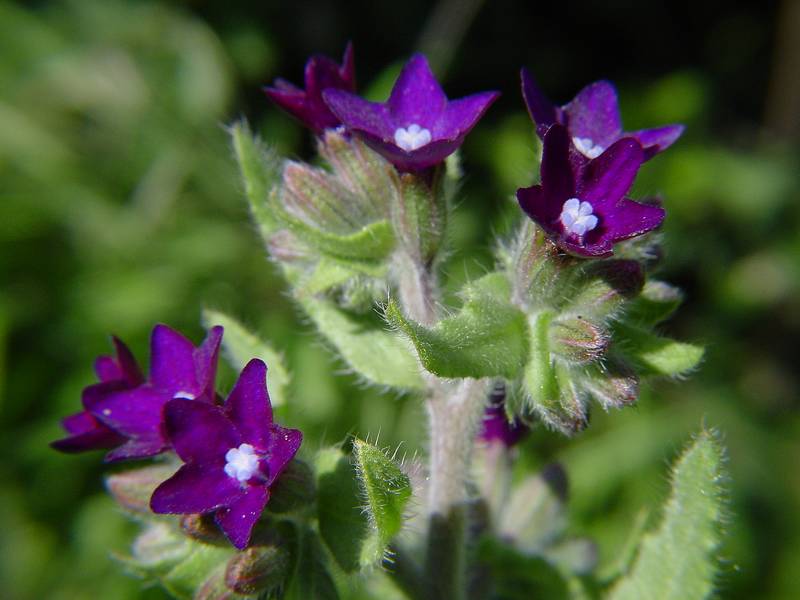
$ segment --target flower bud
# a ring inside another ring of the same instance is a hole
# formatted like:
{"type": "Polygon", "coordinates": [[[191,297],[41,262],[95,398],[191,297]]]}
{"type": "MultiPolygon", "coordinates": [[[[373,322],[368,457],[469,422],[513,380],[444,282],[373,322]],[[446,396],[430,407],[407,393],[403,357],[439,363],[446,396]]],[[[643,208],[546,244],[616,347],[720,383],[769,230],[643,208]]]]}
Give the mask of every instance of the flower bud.
{"type": "Polygon", "coordinates": [[[199,541],[207,543],[215,543],[220,542],[225,543],[226,539],[214,521],[212,514],[189,514],[181,516],[180,523],[183,532],[190,537],[199,541]]]}
{"type": "Polygon", "coordinates": [[[150,498],[155,488],[161,483],[172,476],[176,470],[173,465],[158,464],[116,473],[106,477],[106,487],[116,502],[127,511],[137,513],[150,513],[150,498]]]}
{"type": "Polygon", "coordinates": [[[602,406],[606,410],[613,408],[620,408],[632,404],[638,399],[639,389],[639,378],[632,369],[620,361],[611,361],[603,365],[594,366],[586,370],[583,385],[602,406]]]}
{"type": "Polygon", "coordinates": [[[569,312],[584,317],[604,319],[613,315],[625,301],[635,297],[642,289],[644,282],[644,274],[640,264],[636,261],[615,259],[589,263],[579,271],[579,287],[567,308],[569,312]]]}
{"type": "Polygon", "coordinates": [[[266,508],[272,513],[284,513],[299,509],[306,506],[314,501],[316,492],[313,473],[310,468],[305,462],[295,459],[289,463],[278,479],[274,482],[270,489],[270,499],[266,508]]]}
{"type": "Polygon", "coordinates": [[[193,600],[234,600],[242,598],[236,592],[227,587],[225,580],[224,573],[219,571],[215,571],[208,578],[194,594],[193,600]]]}
{"type": "Polygon", "coordinates": [[[391,208],[393,225],[397,236],[406,251],[417,264],[427,265],[435,256],[443,242],[446,223],[447,211],[442,186],[437,184],[431,185],[419,175],[411,173],[395,174],[399,195],[395,198],[391,208]]]}
{"type": "Polygon", "coordinates": [[[148,573],[161,573],[166,572],[183,559],[191,550],[191,543],[170,524],[162,522],[150,522],[133,542],[131,556],[128,562],[135,568],[148,573]]]}
{"type": "Polygon", "coordinates": [[[322,170],[302,163],[288,162],[284,168],[282,193],[280,198],[283,208],[294,217],[309,225],[324,231],[335,233],[344,234],[357,230],[364,221],[364,216],[359,214],[350,199],[350,194],[329,174],[322,170]]]}
{"type": "Polygon", "coordinates": [[[589,363],[597,360],[604,355],[611,341],[610,335],[605,328],[581,316],[566,316],[554,320],[550,328],[550,347],[554,353],[572,363],[581,364],[589,363]]]}
{"type": "Polygon", "coordinates": [[[270,237],[267,245],[270,255],[279,261],[290,262],[308,260],[310,256],[309,248],[288,230],[279,230],[270,237]]]}
{"type": "Polygon", "coordinates": [[[228,588],[240,594],[253,594],[262,593],[266,595],[273,594],[283,588],[284,584],[290,573],[291,567],[291,555],[289,549],[284,545],[268,545],[266,546],[252,546],[234,555],[227,563],[225,574],[225,583],[228,588]]]}

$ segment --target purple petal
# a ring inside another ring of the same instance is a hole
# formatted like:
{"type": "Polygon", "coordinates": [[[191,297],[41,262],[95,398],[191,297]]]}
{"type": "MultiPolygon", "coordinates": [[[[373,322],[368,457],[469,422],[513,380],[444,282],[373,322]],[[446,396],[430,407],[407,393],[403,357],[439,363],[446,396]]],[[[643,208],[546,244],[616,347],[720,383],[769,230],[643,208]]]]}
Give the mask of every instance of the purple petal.
{"type": "Polygon", "coordinates": [[[223,328],[220,326],[214,326],[209,331],[204,341],[198,349],[194,350],[194,361],[199,392],[198,399],[213,402],[215,391],[214,389],[217,365],[220,345],[223,334],[223,328]]]}
{"type": "Polygon", "coordinates": [[[265,447],[266,453],[264,460],[267,464],[269,473],[268,472],[267,485],[271,485],[280,475],[288,464],[296,454],[302,442],[302,433],[298,430],[286,428],[273,424],[269,430],[269,440],[265,447]]]}
{"type": "Polygon", "coordinates": [[[684,130],[684,125],[670,125],[662,127],[642,130],[624,134],[636,138],[644,148],[645,160],[649,160],[649,158],[671,146],[682,134],[684,130]]]}
{"type": "Polygon", "coordinates": [[[665,210],[658,206],[639,203],[624,197],[615,207],[613,213],[605,217],[604,228],[611,239],[615,242],[637,236],[658,228],[665,218],[665,210]]]}
{"type": "Polygon", "coordinates": [[[594,144],[607,148],[622,135],[622,127],[616,92],[613,85],[606,81],[598,81],[587,86],[568,104],[564,108],[568,121],[569,135],[573,137],[588,139],[594,144]]]}
{"type": "Polygon", "coordinates": [[[384,141],[393,140],[395,128],[392,124],[388,109],[384,104],[369,102],[356,95],[342,90],[328,89],[323,92],[323,98],[329,108],[348,129],[366,132],[384,141]]]}
{"type": "Polygon", "coordinates": [[[386,142],[376,137],[363,132],[356,131],[361,139],[393,164],[401,171],[412,171],[421,170],[440,163],[448,156],[457,150],[463,139],[463,135],[454,140],[446,140],[434,141],[416,150],[406,151],[400,148],[393,142],[386,142]]]}
{"type": "Polygon", "coordinates": [[[448,103],[442,117],[435,123],[431,132],[433,141],[443,139],[462,139],[471,130],[493,102],[500,96],[499,92],[482,92],[457,100],[448,103]]]}
{"type": "Polygon", "coordinates": [[[531,187],[518,189],[516,195],[521,208],[529,217],[535,221],[548,233],[558,235],[561,231],[556,222],[560,214],[563,203],[548,202],[547,196],[545,196],[542,186],[536,185],[531,187]]]}
{"type": "Polygon", "coordinates": [[[418,53],[413,55],[403,68],[393,88],[387,103],[388,108],[394,119],[395,127],[406,127],[415,123],[423,127],[430,128],[443,112],[447,104],[447,98],[431,70],[427,60],[424,55],[418,53]]]}
{"type": "Polygon", "coordinates": [[[85,387],[82,391],[81,398],[83,406],[88,410],[92,407],[97,405],[101,400],[113,394],[124,391],[129,391],[130,389],[126,384],[119,380],[113,380],[98,383],[85,387]]]}
{"type": "Polygon", "coordinates": [[[94,363],[94,369],[99,381],[103,382],[116,381],[124,378],[124,374],[120,366],[114,358],[106,355],[102,355],[97,358],[94,363]]]}
{"type": "Polygon", "coordinates": [[[264,486],[254,485],[248,487],[243,494],[228,506],[217,511],[215,515],[215,520],[233,545],[240,550],[244,549],[248,544],[254,527],[260,517],[269,498],[269,490],[264,486]]]}
{"type": "Polygon", "coordinates": [[[242,438],[220,407],[194,400],[175,399],[167,402],[165,410],[165,428],[167,436],[180,458],[186,462],[205,462],[217,460],[223,461],[227,451],[242,444],[242,438]]]}
{"type": "Polygon", "coordinates": [[[151,356],[150,379],[153,385],[166,391],[171,395],[183,391],[196,395],[201,391],[197,389],[197,379],[194,358],[194,346],[192,342],[176,331],[165,325],[159,324],[154,327],[151,338],[151,356]]]}
{"type": "Polygon", "coordinates": [[[244,491],[237,481],[224,473],[224,462],[205,464],[185,464],[170,478],[158,486],[151,497],[150,506],[153,512],[160,514],[189,514],[210,512],[231,504],[244,495],[244,491]]]}
{"type": "Polygon", "coordinates": [[[622,138],[595,159],[590,161],[582,171],[577,188],[577,198],[591,203],[596,212],[603,212],[603,206],[614,205],[629,190],[644,159],[643,151],[640,144],[634,138],[622,138]]]}
{"type": "Polygon", "coordinates": [[[547,132],[544,137],[541,170],[541,183],[549,210],[558,209],[559,214],[563,203],[568,199],[574,196],[575,190],[575,183],[570,160],[571,143],[566,128],[556,123],[547,132]]]}
{"type": "Polygon", "coordinates": [[[225,412],[245,441],[259,448],[267,448],[269,437],[269,429],[272,424],[272,410],[266,384],[267,367],[264,362],[258,359],[251,359],[242,371],[227,400],[224,408],[225,412]]]}
{"type": "Polygon", "coordinates": [[[51,443],[51,447],[59,451],[72,453],[90,450],[112,448],[124,442],[125,438],[94,418],[90,413],[83,411],[82,412],[69,416],[62,420],[62,426],[71,435],[51,443]]]}
{"type": "Polygon", "coordinates": [[[536,123],[538,133],[539,127],[543,126],[548,127],[558,121],[556,108],[546,97],[536,83],[533,77],[526,68],[522,68],[520,73],[521,77],[521,81],[522,95],[532,120],[536,123]]]}
{"type": "Polygon", "coordinates": [[[103,462],[110,463],[122,460],[142,459],[155,456],[167,450],[168,446],[162,437],[153,435],[148,437],[139,439],[135,438],[129,439],[123,444],[107,453],[103,462]]]}
{"type": "Polygon", "coordinates": [[[130,350],[119,338],[113,335],[112,339],[116,352],[116,361],[122,374],[122,377],[129,386],[134,387],[143,383],[144,379],[138,364],[130,350]]]}

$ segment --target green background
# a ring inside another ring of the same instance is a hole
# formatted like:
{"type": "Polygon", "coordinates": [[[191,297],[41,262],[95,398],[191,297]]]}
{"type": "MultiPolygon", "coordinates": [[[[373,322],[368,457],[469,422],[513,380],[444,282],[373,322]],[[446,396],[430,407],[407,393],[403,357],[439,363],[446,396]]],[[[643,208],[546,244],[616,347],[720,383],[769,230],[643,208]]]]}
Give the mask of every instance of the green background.
{"type": "MultiPolygon", "coordinates": [[[[583,84],[607,76],[618,84],[627,129],[684,122],[688,132],[674,148],[646,165],[635,187],[639,194],[663,194],[668,211],[660,276],[686,289],[687,301],[663,332],[708,346],[702,368],[685,381],[647,385],[638,407],[609,415],[596,410],[590,430],[572,441],[540,429],[521,447],[521,463],[532,469],[553,460],[563,460],[571,477],[571,530],[596,537],[603,562],[613,559],[642,508],[658,506],[666,491],[666,464],[702,425],[719,428],[729,449],[730,503],[720,588],[724,598],[800,598],[800,427],[796,341],[800,332],[800,188],[798,178],[800,103],[797,76],[800,10],[796,1],[777,3],[585,3],[532,7],[526,2],[457,1],[246,3],[75,0],[18,4],[0,1],[0,491],[0,597],[13,599],[163,598],[163,593],[124,575],[111,556],[124,551],[135,530],[103,492],[99,455],[61,456],[46,445],[59,436],[58,418],[77,410],[81,388],[92,381],[91,360],[109,350],[108,334],[118,334],[144,360],[151,325],[164,321],[200,341],[202,307],[218,308],[238,317],[284,352],[293,377],[285,422],[306,431],[306,451],[341,440],[350,432],[421,452],[424,415],[417,401],[364,389],[318,340],[289,300],[248,216],[223,126],[242,116],[288,157],[310,157],[311,136],[266,102],[259,88],[279,75],[300,83],[305,57],[316,51],[339,57],[348,38],[355,43],[359,87],[377,98],[386,94],[400,62],[417,48],[427,51],[451,98],[492,87],[504,94],[464,144],[467,178],[453,224],[452,254],[445,268],[452,289],[491,266],[492,234],[506,234],[517,210],[511,194],[535,178],[536,141],[519,96],[517,69],[531,67],[554,100],[567,101],[583,84]]],[[[230,387],[232,373],[222,372],[222,388],[230,387]]]]}

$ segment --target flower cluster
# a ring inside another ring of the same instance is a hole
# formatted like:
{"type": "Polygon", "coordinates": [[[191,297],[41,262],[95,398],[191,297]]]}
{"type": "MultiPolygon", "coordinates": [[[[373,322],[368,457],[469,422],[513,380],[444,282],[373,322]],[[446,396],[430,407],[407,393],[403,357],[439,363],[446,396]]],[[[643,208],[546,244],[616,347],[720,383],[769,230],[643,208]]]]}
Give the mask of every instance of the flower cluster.
{"type": "Polygon", "coordinates": [[[118,338],[113,338],[117,356],[102,356],[94,363],[99,382],[84,389],[82,394],[83,410],[63,420],[68,436],[51,444],[55,448],[69,453],[107,448],[106,462],[147,458],[172,450],[186,464],[155,490],[151,500],[152,512],[182,514],[213,513],[217,523],[238,549],[247,546],[253,528],[269,498],[269,489],[297,452],[302,440],[301,431],[282,427],[272,422],[272,411],[266,384],[266,364],[254,358],[245,367],[224,404],[215,392],[215,377],[219,348],[223,333],[222,327],[213,327],[199,348],[179,333],[164,325],[156,325],[151,336],[151,364],[149,378],[144,378],[130,350],[118,338]]]}

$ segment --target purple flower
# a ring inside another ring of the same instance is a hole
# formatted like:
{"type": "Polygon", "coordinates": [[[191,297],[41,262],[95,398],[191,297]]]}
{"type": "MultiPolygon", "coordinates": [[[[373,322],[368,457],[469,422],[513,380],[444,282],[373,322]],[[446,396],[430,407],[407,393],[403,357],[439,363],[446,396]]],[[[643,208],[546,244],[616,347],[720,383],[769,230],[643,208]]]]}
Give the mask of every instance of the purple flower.
{"type": "Polygon", "coordinates": [[[487,92],[473,95],[450,102],[431,71],[426,58],[420,54],[415,54],[404,67],[386,103],[374,103],[342,90],[328,89],[323,94],[323,98],[333,112],[347,128],[362,137],[364,141],[403,171],[420,170],[439,163],[456,150],[499,93],[487,92]]]}
{"type": "Polygon", "coordinates": [[[321,93],[327,89],[336,89],[355,91],[354,61],[352,44],[347,43],[341,67],[326,56],[318,55],[312,56],[306,64],[305,71],[305,91],[282,79],[277,79],[273,87],[265,87],[264,91],[267,96],[282,108],[316,133],[321,134],[325,129],[338,127],[341,123],[324,102],[321,93]]]}
{"type": "Polygon", "coordinates": [[[163,407],[170,399],[178,398],[212,404],[215,399],[214,385],[219,346],[222,336],[222,327],[212,327],[202,345],[196,348],[189,340],[176,331],[160,323],[153,330],[151,337],[151,363],[149,379],[140,385],[83,398],[85,406],[94,418],[124,438],[124,443],[106,455],[105,461],[150,457],[169,449],[170,444],[163,431],[163,407]]]}
{"type": "Polygon", "coordinates": [[[507,416],[505,408],[505,397],[506,393],[505,385],[495,387],[492,393],[484,415],[482,429],[479,436],[482,441],[489,443],[499,443],[507,447],[512,447],[525,437],[529,432],[529,428],[517,418],[510,422],[507,416]]]}
{"type": "Polygon", "coordinates": [[[669,125],[661,127],[631,132],[623,132],[616,91],[612,84],[606,81],[598,81],[583,88],[572,101],[561,107],[553,105],[544,95],[527,69],[523,68],[521,72],[522,93],[531,117],[537,125],[537,131],[541,138],[550,126],[556,123],[566,126],[570,137],[581,158],[592,159],[597,157],[615,142],[624,137],[632,137],[639,141],[644,151],[642,160],[648,160],[674,143],[680,136],[685,128],[681,125],[669,125]]]}
{"type": "Polygon", "coordinates": [[[261,360],[253,359],[246,365],[223,407],[181,399],[168,401],[165,412],[167,433],[178,455],[185,463],[175,474],[156,489],[151,499],[151,508],[156,513],[177,514],[214,513],[215,520],[236,548],[242,549],[247,546],[253,528],[269,499],[269,488],[296,453],[302,441],[301,431],[281,427],[273,423],[271,406],[266,385],[266,366],[261,360]]]}
{"type": "Polygon", "coordinates": [[[643,234],[658,227],[664,219],[665,212],[661,207],[638,203],[624,196],[630,188],[644,157],[644,153],[639,142],[633,138],[623,138],[615,142],[598,157],[580,165],[569,159],[574,152],[566,127],[557,124],[551,126],[544,136],[541,170],[541,184],[517,190],[517,198],[522,209],[566,252],[585,257],[602,257],[612,255],[613,243],[643,234]]]}
{"type": "Polygon", "coordinates": [[[84,388],[82,395],[83,411],[69,416],[62,420],[62,425],[69,435],[52,443],[50,447],[65,452],[79,452],[91,450],[112,448],[121,444],[125,441],[124,437],[94,417],[86,408],[101,398],[115,392],[135,388],[143,382],[143,377],[134,357],[126,345],[114,336],[112,340],[115,347],[116,357],[101,356],[96,359],[94,366],[99,382],[84,388]]]}

